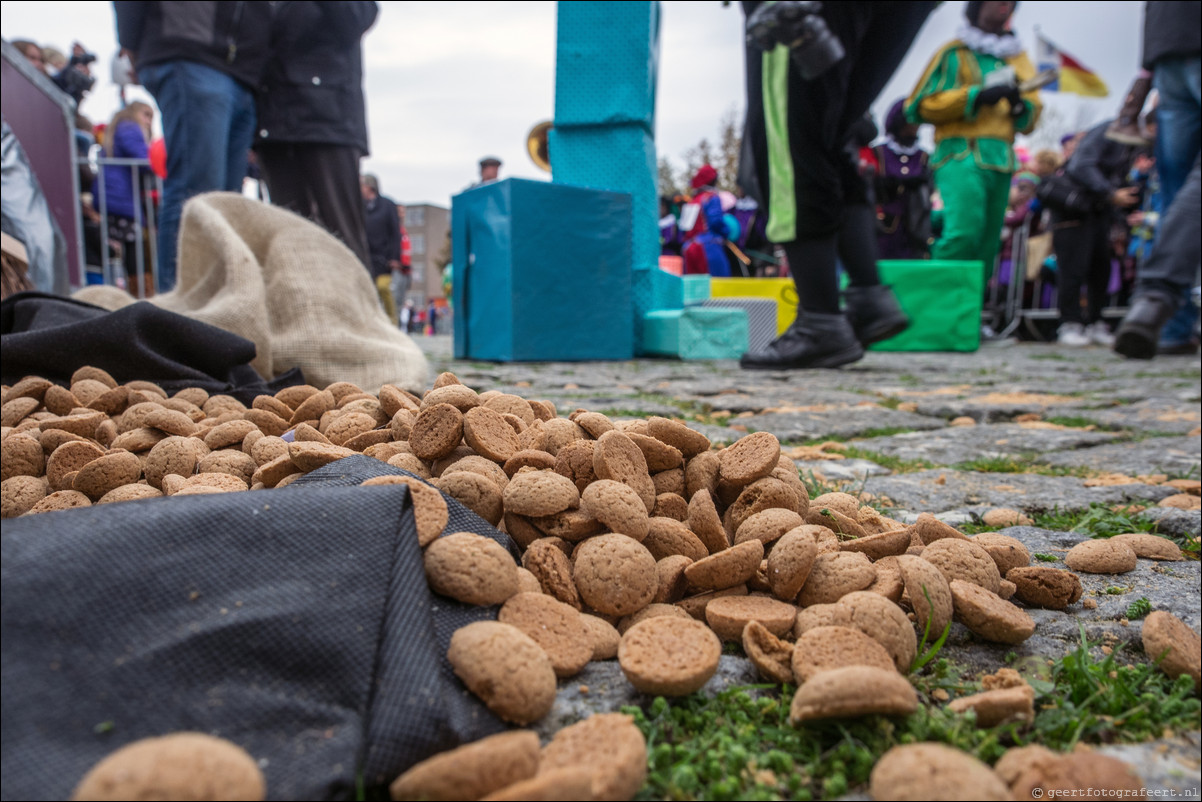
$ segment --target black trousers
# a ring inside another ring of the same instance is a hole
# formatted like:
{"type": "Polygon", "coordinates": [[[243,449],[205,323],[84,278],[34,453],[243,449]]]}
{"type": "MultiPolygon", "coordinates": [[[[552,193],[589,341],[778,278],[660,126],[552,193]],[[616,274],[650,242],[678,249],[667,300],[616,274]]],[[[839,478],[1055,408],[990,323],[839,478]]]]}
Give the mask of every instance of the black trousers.
{"type": "Polygon", "coordinates": [[[367,240],[364,204],[360,190],[359,171],[360,151],[353,146],[295,143],[261,144],[255,148],[272,204],[286,208],[312,220],[337,237],[353,251],[364,266],[370,268],[371,263],[367,240]]]}
{"type": "MultiPolygon", "coordinates": [[[[852,126],[862,119],[896,70],[935,3],[929,2],[849,2],[824,4],[822,14],[832,33],[839,37],[847,55],[819,77],[806,82],[796,69],[790,69],[783,97],[771,86],[765,99],[763,51],[750,45],[746,48],[747,112],[745,136],[749,139],[760,203],[770,212],[779,201],[770,196],[782,183],[772,181],[765,113],[765,103],[787,103],[788,150],[793,178],[791,190],[797,218],[795,239],[815,239],[836,234],[842,226],[845,206],[866,204],[869,200],[867,187],[857,170],[857,165],[847,147],[852,126]]],[[[760,3],[744,3],[744,10],[749,16],[760,3]]],[[[743,186],[749,194],[756,195],[755,187],[743,186]]]]}
{"type": "Polygon", "coordinates": [[[1110,242],[1110,220],[1108,212],[1094,215],[1078,220],[1053,220],[1053,245],[1059,270],[1058,287],[1058,303],[1061,322],[1092,324],[1101,319],[1101,311],[1107,302],[1107,287],[1110,279],[1112,256],[1110,242]],[[1083,284],[1087,290],[1087,308],[1083,319],[1080,299],[1083,284]]]}

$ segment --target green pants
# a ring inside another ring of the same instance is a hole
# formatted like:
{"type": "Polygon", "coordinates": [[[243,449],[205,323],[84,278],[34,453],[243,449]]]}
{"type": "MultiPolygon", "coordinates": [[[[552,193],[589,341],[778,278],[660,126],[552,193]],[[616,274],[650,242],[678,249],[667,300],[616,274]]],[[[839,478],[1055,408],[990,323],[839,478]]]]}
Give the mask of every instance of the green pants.
{"type": "Polygon", "coordinates": [[[978,260],[982,262],[986,285],[993,272],[994,263],[1000,244],[1000,234],[1008,203],[1011,173],[997,169],[981,168],[969,153],[966,158],[949,160],[935,170],[934,178],[943,203],[943,233],[932,248],[932,258],[938,260],[978,260]]]}

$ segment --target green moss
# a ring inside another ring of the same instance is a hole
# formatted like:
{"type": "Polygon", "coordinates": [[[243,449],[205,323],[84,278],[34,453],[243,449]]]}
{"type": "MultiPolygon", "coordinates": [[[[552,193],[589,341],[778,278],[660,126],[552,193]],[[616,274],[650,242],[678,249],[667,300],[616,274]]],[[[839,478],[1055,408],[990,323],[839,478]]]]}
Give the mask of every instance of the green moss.
{"type": "Polygon", "coordinates": [[[1037,691],[1035,720],[985,729],[977,728],[974,713],[954,714],[936,699],[978,691],[979,683],[966,678],[964,669],[945,659],[936,659],[910,679],[924,702],[914,714],[900,719],[875,716],[793,726],[788,719],[793,686],[755,685],[727,689],[710,699],[698,693],[672,702],[659,697],[645,708],[625,707],[648,741],[648,780],[636,798],[647,800],[739,799],[824,799],[862,792],[874,764],[885,751],[899,744],[934,741],[951,745],[993,764],[1009,746],[1038,743],[1057,751],[1067,751],[1077,743],[1141,742],[1161,736],[1165,730],[1196,731],[1202,722],[1190,677],[1169,680],[1154,664],[1127,665],[1129,657],[1118,660],[1115,652],[1098,662],[1082,630],[1079,648],[1048,666],[1043,660],[1019,660],[1014,663],[1037,691]]]}

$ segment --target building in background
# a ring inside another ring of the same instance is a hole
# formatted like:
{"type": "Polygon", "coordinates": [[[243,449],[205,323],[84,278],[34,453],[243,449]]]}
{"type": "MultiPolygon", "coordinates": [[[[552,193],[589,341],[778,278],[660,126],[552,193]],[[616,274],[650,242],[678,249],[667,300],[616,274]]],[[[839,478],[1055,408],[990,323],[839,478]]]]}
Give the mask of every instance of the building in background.
{"type": "Polygon", "coordinates": [[[444,251],[447,247],[450,218],[449,209],[431,204],[405,205],[406,217],[406,226],[411,246],[412,280],[407,297],[419,305],[427,303],[431,299],[444,300],[442,272],[439,260],[446,257],[444,251]]]}

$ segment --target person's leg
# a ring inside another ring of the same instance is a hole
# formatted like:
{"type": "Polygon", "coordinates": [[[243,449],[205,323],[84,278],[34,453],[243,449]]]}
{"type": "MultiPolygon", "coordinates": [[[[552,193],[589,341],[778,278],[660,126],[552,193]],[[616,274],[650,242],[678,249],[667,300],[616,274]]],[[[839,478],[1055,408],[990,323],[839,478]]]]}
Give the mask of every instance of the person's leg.
{"type": "Polygon", "coordinates": [[[153,95],[160,110],[167,153],[167,170],[159,219],[158,246],[160,291],[170,290],[176,283],[179,226],[184,203],[195,194],[224,188],[225,150],[225,133],[229,124],[228,94],[221,89],[224,74],[194,62],[178,61],[152,65],[139,71],[145,88],[153,95]]]}
{"type": "Polygon", "coordinates": [[[986,190],[984,198],[985,202],[983,228],[979,233],[978,258],[983,262],[984,287],[993,275],[997,254],[1000,248],[1000,236],[1008,203],[1011,178],[1011,173],[978,168],[986,190]]]}
{"type": "Polygon", "coordinates": [[[1058,273],[1057,286],[1060,325],[1063,332],[1074,332],[1079,327],[1084,327],[1080,300],[1081,288],[1089,268],[1092,246],[1089,220],[1075,220],[1054,224],[1053,235],[1053,245],[1057,258],[1058,273]]]}
{"type": "MultiPolygon", "coordinates": [[[[845,200],[844,218],[838,241],[839,258],[849,278],[849,289],[844,293],[845,313],[863,347],[903,332],[909,322],[889,288],[881,286],[878,270],[878,238],[876,214],[866,184],[850,154],[839,164],[842,190],[845,200]]],[[[846,131],[863,116],[891,78],[935,3],[877,4],[858,44],[859,51],[872,57],[858,59],[853,65],[849,76],[841,128],[846,131]]]]}
{"type": "Polygon", "coordinates": [[[1160,98],[1157,114],[1158,121],[1155,151],[1164,209],[1168,209],[1185,182],[1189,172],[1202,147],[1202,59],[1195,56],[1191,58],[1171,58],[1158,63],[1154,75],[1154,83],[1160,98]]]}
{"type": "Polygon", "coordinates": [[[231,112],[231,119],[227,142],[225,177],[225,190],[240,193],[248,170],[248,156],[253,140],[256,121],[255,99],[252,92],[234,79],[230,78],[227,87],[230,96],[231,112]]]}
{"type": "Polygon", "coordinates": [[[1161,329],[1175,312],[1185,289],[1194,281],[1202,255],[1202,238],[1199,234],[1199,221],[1202,217],[1202,161],[1195,160],[1187,181],[1162,219],[1158,241],[1151,255],[1140,271],[1132,305],[1117,332],[1115,351],[1130,358],[1149,359],[1155,355],[1161,329]]]}
{"type": "Polygon", "coordinates": [[[745,354],[740,361],[743,368],[782,369],[833,367],[862,358],[863,351],[845,317],[839,312],[839,295],[836,277],[837,239],[843,216],[843,193],[836,160],[841,157],[840,121],[850,64],[847,58],[813,81],[802,81],[785,47],[764,53],[752,49],[748,57],[761,59],[749,73],[760,80],[757,108],[762,108],[767,170],[762,170],[761,191],[766,197],[768,239],[783,246],[799,296],[798,315],[788,331],[762,351],[745,354]]]}
{"type": "Polygon", "coordinates": [[[1105,307],[1109,296],[1108,289],[1112,268],[1112,255],[1109,220],[1104,218],[1090,220],[1091,225],[1087,234],[1090,238],[1090,260],[1087,266],[1086,283],[1087,304],[1084,321],[1087,326],[1095,324],[1102,320],[1102,311],[1105,307]]]}
{"type": "Polygon", "coordinates": [[[397,319],[397,311],[392,291],[392,275],[384,275],[376,276],[374,280],[383,310],[391,322],[395,323],[397,319]]]}
{"type": "MultiPolygon", "coordinates": [[[[394,306],[399,316],[399,311],[403,308],[408,290],[409,284],[409,277],[402,272],[398,271],[393,271],[391,278],[391,288],[394,301],[394,306]]],[[[398,318],[394,318],[394,323],[399,322],[398,318]]]]}
{"type": "Polygon", "coordinates": [[[1166,324],[1161,332],[1157,348],[1159,353],[1170,354],[1192,354],[1198,351],[1198,342],[1196,333],[1199,311],[1191,298],[1191,290],[1185,289],[1180,294],[1178,310],[1166,324]]]}
{"type": "Polygon", "coordinates": [[[367,243],[365,212],[359,181],[359,151],[350,146],[318,145],[296,145],[301,154],[317,221],[350,248],[365,266],[370,266],[370,254],[367,243]]]}
{"type": "MultiPolygon", "coordinates": [[[[929,15],[940,3],[927,0],[916,0],[912,2],[873,3],[871,18],[864,27],[859,41],[858,52],[864,55],[853,64],[848,80],[845,105],[841,125],[845,131],[867,113],[897,69],[929,15]]],[[[848,6],[869,4],[831,3],[829,11],[845,13],[848,6]]]]}
{"type": "MultiPolygon", "coordinates": [[[[1170,206],[1186,179],[1190,168],[1202,145],[1202,61],[1197,56],[1190,58],[1175,58],[1162,61],[1156,68],[1154,79],[1160,98],[1158,109],[1158,130],[1155,149],[1161,183],[1161,193],[1164,209],[1170,206]]],[[[1162,330],[1158,350],[1191,353],[1195,350],[1194,330],[1198,315],[1197,307],[1191,302],[1186,288],[1180,292],[1180,303],[1177,311],[1162,330]]]]}
{"type": "Polygon", "coordinates": [[[941,235],[932,248],[932,259],[950,261],[973,261],[981,259],[981,248],[980,237],[985,226],[988,189],[983,172],[976,167],[969,156],[962,159],[952,159],[939,166],[934,173],[935,182],[943,201],[943,226],[941,235]]]}
{"type": "Polygon", "coordinates": [[[293,145],[284,143],[268,144],[257,145],[256,153],[263,179],[267,185],[272,205],[282,207],[311,220],[315,220],[314,205],[309,193],[305,166],[293,145]]]}
{"type": "Polygon", "coordinates": [[[889,287],[881,285],[877,265],[876,215],[873,207],[865,203],[847,206],[845,222],[838,241],[839,257],[849,277],[849,285],[844,293],[845,313],[860,344],[864,347],[899,334],[908,327],[909,321],[889,287]]]}

